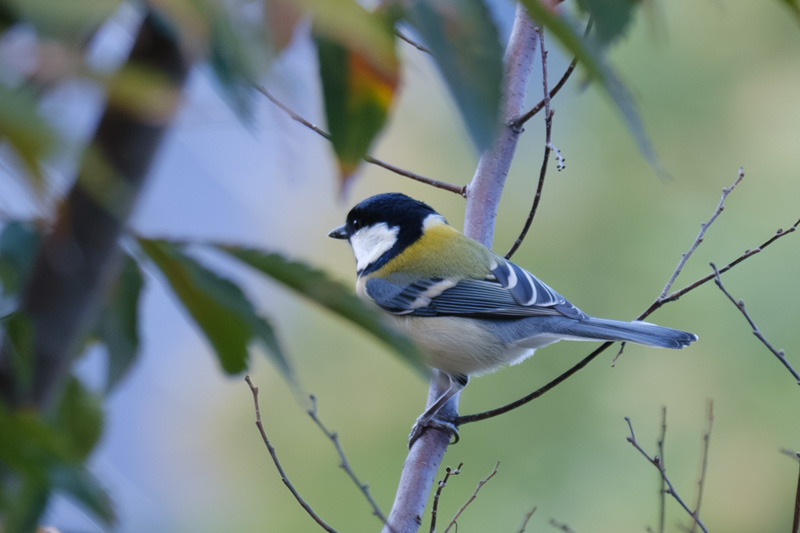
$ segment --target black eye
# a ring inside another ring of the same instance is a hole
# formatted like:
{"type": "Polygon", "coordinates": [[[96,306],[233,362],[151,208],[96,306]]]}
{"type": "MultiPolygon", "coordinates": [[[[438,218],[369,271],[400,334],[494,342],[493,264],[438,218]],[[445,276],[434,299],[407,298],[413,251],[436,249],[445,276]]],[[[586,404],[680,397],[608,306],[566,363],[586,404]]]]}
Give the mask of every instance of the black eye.
{"type": "Polygon", "coordinates": [[[362,221],[359,219],[353,219],[351,223],[352,226],[354,230],[356,230],[360,229],[362,225],[362,221]]]}

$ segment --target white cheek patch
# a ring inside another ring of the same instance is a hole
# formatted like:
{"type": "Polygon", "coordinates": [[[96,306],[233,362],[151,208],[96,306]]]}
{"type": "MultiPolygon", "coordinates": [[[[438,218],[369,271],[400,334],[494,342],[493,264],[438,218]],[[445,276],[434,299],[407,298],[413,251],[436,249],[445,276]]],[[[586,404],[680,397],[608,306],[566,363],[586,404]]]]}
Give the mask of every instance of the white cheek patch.
{"type": "Polygon", "coordinates": [[[359,273],[379,259],[381,256],[392,248],[396,242],[399,229],[398,227],[390,227],[385,223],[381,223],[360,229],[350,236],[350,243],[354,253],[356,261],[356,268],[359,273]]]}

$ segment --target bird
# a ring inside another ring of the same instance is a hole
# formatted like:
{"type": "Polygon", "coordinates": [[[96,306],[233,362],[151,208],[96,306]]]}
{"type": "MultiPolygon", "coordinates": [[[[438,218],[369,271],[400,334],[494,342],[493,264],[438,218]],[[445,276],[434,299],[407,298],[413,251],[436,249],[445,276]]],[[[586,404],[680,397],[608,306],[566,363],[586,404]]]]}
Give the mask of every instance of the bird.
{"type": "Polygon", "coordinates": [[[400,193],[383,193],[365,199],[349,210],[345,223],[328,232],[329,237],[348,241],[356,258],[356,292],[361,298],[375,304],[389,315],[397,327],[408,335],[420,348],[427,364],[445,380],[446,390],[417,420],[409,440],[409,447],[428,426],[450,432],[458,439],[458,429],[449,421],[436,419],[436,413],[453,396],[466,386],[471,376],[479,376],[524,361],[538,349],[562,340],[631,342],[648,346],[677,349],[685,347],[699,338],[695,334],[642,321],[627,322],[589,316],[537,277],[450,226],[444,217],[427,204],[400,193]]]}

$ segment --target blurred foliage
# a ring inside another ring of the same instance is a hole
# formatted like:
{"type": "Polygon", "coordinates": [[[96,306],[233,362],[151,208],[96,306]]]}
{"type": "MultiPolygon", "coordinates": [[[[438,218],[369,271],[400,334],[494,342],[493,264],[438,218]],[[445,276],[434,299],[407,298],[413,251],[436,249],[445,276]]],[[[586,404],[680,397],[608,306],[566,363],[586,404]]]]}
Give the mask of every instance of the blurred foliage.
{"type": "MultiPolygon", "coordinates": [[[[341,177],[349,180],[391,121],[404,66],[395,49],[394,26],[406,22],[425,43],[475,146],[481,151],[490,144],[498,124],[503,48],[488,1],[422,0],[403,7],[389,1],[373,12],[354,0],[264,0],[263,18],[249,18],[227,3],[215,0],[154,0],[146,4],[159,12],[163,24],[179,35],[187,55],[210,66],[228,102],[244,121],[252,115],[252,85],[267,71],[276,55],[288,45],[303,16],[312,20],[325,113],[341,177]]],[[[139,311],[145,284],[141,264],[156,268],[211,346],[224,373],[236,374],[249,369],[251,344],[260,343],[288,383],[295,384],[295,372],[271,322],[263,317],[240,286],[190,255],[188,243],[138,238],[135,255],[125,255],[82,349],[95,342],[104,348],[109,363],[103,393],[89,391],[73,376],[66,377],[57,410],[47,414],[11,408],[0,402],[0,515],[3,533],[34,531],[54,491],[67,494],[107,525],[116,520],[108,494],[86,468],[86,461],[103,433],[103,404],[132,366],[140,350],[139,311]]],[[[118,0],[0,0],[0,42],[14,28],[32,28],[37,40],[32,50],[35,65],[32,71],[0,72],[0,136],[23,164],[26,178],[37,191],[49,187],[44,178],[48,161],[65,143],[40,109],[40,99],[49,87],[38,82],[83,78],[99,83],[113,106],[136,106],[138,98],[154,94],[166,99],[162,81],[133,70],[122,70],[117,77],[94,73],[84,56],[96,33],[121,5],[118,0]],[[36,71],[44,42],[78,54],[80,61],[63,67],[55,80],[36,71]]],[[[577,0],[576,14],[537,0],[521,0],[533,16],[558,43],[576,57],[586,75],[608,95],[650,166],[661,169],[630,93],[608,60],[609,48],[630,32],[641,2],[626,0],[577,0]],[[584,37],[580,21],[591,18],[595,29],[584,37]]],[[[377,315],[324,273],[282,255],[223,244],[209,245],[370,333],[418,368],[420,354],[406,338],[386,327],[377,315]]],[[[0,344],[11,355],[20,381],[30,380],[34,341],[30,318],[18,308],[18,297],[26,288],[43,235],[33,224],[7,220],[0,236],[0,344]]],[[[544,432],[573,431],[560,420],[544,420],[544,432]]],[[[590,411],[598,407],[580,390],[573,397],[590,411]]],[[[800,18],[797,0],[782,0],[782,4],[800,18]]],[[[623,198],[629,185],[611,184],[623,198]]],[[[492,441],[500,454],[508,444],[492,441]]],[[[591,211],[598,220],[604,213],[591,211]]]]}
{"type": "Polygon", "coordinates": [[[227,374],[238,374],[248,369],[249,345],[254,341],[261,342],[287,380],[294,382],[294,375],[288,360],[278,342],[275,332],[269,322],[257,314],[253,306],[244,293],[235,283],[221,277],[184,253],[181,246],[165,241],[142,239],[137,240],[141,249],[160,271],[175,295],[212,345],[222,368],[227,374]]]}
{"type": "Polygon", "coordinates": [[[503,50],[500,43],[497,29],[493,23],[487,6],[480,0],[445,0],[413,3],[406,14],[429,48],[460,111],[469,133],[479,152],[488,149],[494,140],[502,119],[499,113],[503,72],[503,50]]]}
{"type": "Polygon", "coordinates": [[[319,304],[340,317],[349,321],[395,350],[405,361],[419,370],[424,371],[423,360],[418,348],[405,336],[401,334],[384,320],[384,316],[358,298],[351,289],[332,279],[324,272],[297,261],[290,261],[279,254],[267,253],[252,249],[218,244],[217,248],[272,279],[290,288],[299,294],[319,304]]]}

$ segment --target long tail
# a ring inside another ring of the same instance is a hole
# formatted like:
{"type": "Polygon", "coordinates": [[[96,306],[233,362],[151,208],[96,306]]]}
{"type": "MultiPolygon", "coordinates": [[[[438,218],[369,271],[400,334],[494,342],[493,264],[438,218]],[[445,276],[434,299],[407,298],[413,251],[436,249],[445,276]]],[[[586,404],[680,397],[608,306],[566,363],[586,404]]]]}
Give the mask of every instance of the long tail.
{"type": "Polygon", "coordinates": [[[562,322],[564,329],[563,333],[589,340],[622,341],[632,342],[650,346],[677,349],[683,348],[698,339],[697,335],[688,332],[660,326],[646,322],[640,321],[627,322],[590,317],[582,320],[571,320],[562,322]]]}

